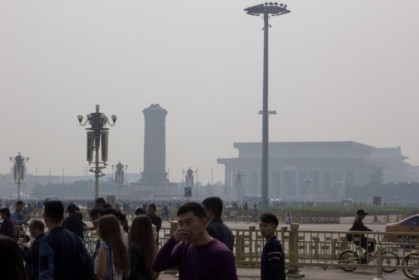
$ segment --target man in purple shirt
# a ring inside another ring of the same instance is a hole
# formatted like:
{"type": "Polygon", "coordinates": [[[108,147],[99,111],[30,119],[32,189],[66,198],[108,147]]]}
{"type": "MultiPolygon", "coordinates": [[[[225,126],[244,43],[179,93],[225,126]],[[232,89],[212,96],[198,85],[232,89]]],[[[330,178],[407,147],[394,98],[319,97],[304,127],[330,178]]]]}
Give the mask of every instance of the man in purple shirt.
{"type": "Polygon", "coordinates": [[[238,280],[237,276],[234,256],[224,243],[211,237],[208,233],[206,227],[208,221],[203,207],[198,203],[192,201],[181,206],[177,213],[179,226],[173,235],[159,251],[153,263],[153,270],[159,272],[170,268],[179,267],[179,279],[188,280],[200,279],[201,280],[238,280]]]}

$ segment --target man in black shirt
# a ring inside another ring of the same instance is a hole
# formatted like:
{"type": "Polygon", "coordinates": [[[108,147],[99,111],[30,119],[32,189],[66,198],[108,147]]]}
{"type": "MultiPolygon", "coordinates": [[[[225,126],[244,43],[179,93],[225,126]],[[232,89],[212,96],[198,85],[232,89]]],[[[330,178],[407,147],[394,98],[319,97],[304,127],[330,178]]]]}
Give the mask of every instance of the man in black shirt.
{"type": "Polygon", "coordinates": [[[63,226],[74,233],[82,239],[84,239],[83,230],[84,224],[80,216],[81,213],[76,213],[79,212],[79,208],[74,204],[69,204],[67,208],[68,215],[67,218],[65,218],[63,222],[63,226]]]}
{"type": "Polygon", "coordinates": [[[222,200],[218,197],[209,197],[203,200],[203,204],[206,214],[208,221],[209,221],[207,225],[207,230],[210,236],[217,239],[222,242],[233,252],[234,237],[231,231],[223,222],[221,216],[222,216],[223,204],[222,200]]]}

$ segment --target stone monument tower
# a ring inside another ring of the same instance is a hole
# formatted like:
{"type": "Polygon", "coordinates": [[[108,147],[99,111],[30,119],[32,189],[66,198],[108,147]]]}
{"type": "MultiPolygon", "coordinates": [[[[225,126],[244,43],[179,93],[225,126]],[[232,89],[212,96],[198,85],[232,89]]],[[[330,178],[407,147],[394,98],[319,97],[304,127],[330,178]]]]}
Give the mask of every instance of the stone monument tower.
{"type": "Polygon", "coordinates": [[[163,185],[169,183],[166,171],[166,156],[165,133],[165,123],[167,111],[158,104],[152,104],[151,106],[143,110],[145,120],[144,143],[144,159],[142,177],[140,181],[140,185],[163,185]]]}

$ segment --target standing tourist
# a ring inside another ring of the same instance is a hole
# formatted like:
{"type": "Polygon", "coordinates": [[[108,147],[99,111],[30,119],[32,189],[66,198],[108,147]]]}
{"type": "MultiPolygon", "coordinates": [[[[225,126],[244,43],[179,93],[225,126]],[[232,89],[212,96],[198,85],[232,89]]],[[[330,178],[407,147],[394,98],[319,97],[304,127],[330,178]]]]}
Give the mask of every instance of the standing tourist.
{"type": "Polygon", "coordinates": [[[206,214],[208,220],[207,229],[210,236],[219,240],[225,244],[233,252],[234,237],[231,231],[223,222],[221,216],[222,216],[223,204],[222,200],[218,197],[209,197],[203,200],[203,204],[206,214]]]}
{"type": "Polygon", "coordinates": [[[24,268],[23,260],[17,244],[15,240],[9,237],[0,234],[0,278],[6,280],[27,280],[24,268]]]}
{"type": "Polygon", "coordinates": [[[150,218],[152,222],[156,227],[157,234],[156,239],[156,246],[158,243],[158,235],[161,228],[162,222],[161,218],[156,214],[157,210],[156,204],[152,203],[150,204],[149,204],[147,209],[147,213],[150,218]]]}
{"type": "Polygon", "coordinates": [[[139,215],[133,219],[130,229],[129,234],[129,247],[130,273],[130,280],[150,280],[154,279],[154,273],[152,269],[152,263],[156,253],[156,248],[154,240],[154,236],[152,227],[152,223],[149,217],[145,215],[139,215]]]}
{"type": "Polygon", "coordinates": [[[98,234],[101,240],[99,250],[95,260],[95,271],[98,280],[106,280],[110,279],[115,280],[121,280],[125,277],[129,277],[129,270],[128,253],[127,248],[122,239],[120,225],[118,220],[114,215],[108,214],[110,215],[105,215],[100,218],[98,224],[98,234]]]}
{"type": "Polygon", "coordinates": [[[11,238],[15,240],[17,239],[17,235],[16,234],[14,225],[11,219],[11,216],[9,208],[1,208],[0,210],[0,214],[1,218],[3,221],[0,227],[0,234],[2,234],[11,238]]]}
{"type": "Polygon", "coordinates": [[[25,270],[27,274],[29,280],[39,280],[39,250],[41,242],[44,240],[45,236],[44,230],[45,226],[43,222],[39,220],[32,220],[29,225],[29,229],[31,236],[34,240],[30,248],[29,248],[22,244],[21,247],[21,251],[23,258],[25,262],[25,270]]]}
{"type": "Polygon", "coordinates": [[[84,239],[84,235],[83,233],[85,225],[80,217],[80,211],[79,207],[72,203],[67,206],[67,208],[68,216],[64,219],[63,224],[63,226],[74,233],[82,239],[84,239]]]}
{"type": "Polygon", "coordinates": [[[179,279],[189,279],[204,280],[208,279],[227,280],[238,280],[237,276],[235,262],[235,257],[225,244],[209,235],[206,228],[207,220],[204,209],[199,203],[194,202],[190,202],[181,206],[177,212],[179,227],[159,251],[154,259],[153,268],[156,271],[161,271],[175,267],[179,267],[179,279]]]}
{"type": "Polygon", "coordinates": [[[286,280],[285,265],[285,256],[283,252],[283,248],[281,242],[277,239],[276,235],[276,231],[278,224],[278,220],[276,216],[270,213],[265,213],[260,216],[260,221],[259,223],[261,235],[266,239],[266,242],[263,249],[261,259],[261,280],[286,280]]]}
{"type": "Polygon", "coordinates": [[[62,226],[64,218],[64,207],[62,202],[57,200],[52,200],[44,203],[44,211],[43,215],[45,224],[49,230],[44,240],[40,245],[39,255],[40,259],[39,268],[39,280],[66,280],[83,279],[84,272],[88,272],[89,275],[93,276],[93,260],[87,251],[81,239],[76,235],[62,226]],[[82,271],[81,264],[82,264],[87,271],[82,271]]]}

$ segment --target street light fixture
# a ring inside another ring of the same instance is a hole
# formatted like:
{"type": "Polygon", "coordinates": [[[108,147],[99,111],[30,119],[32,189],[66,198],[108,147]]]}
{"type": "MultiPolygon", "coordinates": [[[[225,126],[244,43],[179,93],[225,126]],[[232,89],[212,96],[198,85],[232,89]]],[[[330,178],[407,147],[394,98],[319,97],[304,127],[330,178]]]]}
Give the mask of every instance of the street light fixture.
{"type": "Polygon", "coordinates": [[[269,190],[268,181],[268,148],[269,142],[268,119],[269,112],[268,109],[268,42],[269,16],[277,16],[289,13],[291,12],[287,9],[287,5],[269,2],[270,3],[266,3],[254,6],[244,9],[249,15],[258,16],[263,16],[264,22],[264,48],[263,71],[263,99],[262,122],[262,175],[261,173],[262,183],[261,187],[262,191],[261,202],[264,207],[268,206],[268,188],[269,190]]]}
{"type": "Polygon", "coordinates": [[[89,171],[95,173],[95,199],[99,197],[99,177],[104,176],[101,170],[105,168],[107,164],[106,163],[108,159],[108,131],[109,129],[105,127],[108,123],[110,126],[114,126],[117,119],[116,115],[111,115],[112,123],[104,113],[99,112],[99,105],[96,105],[96,112],[86,115],[86,119],[83,123],[83,116],[78,114],[77,118],[81,126],[89,125],[92,127],[86,128],[87,132],[87,160],[90,166],[93,161],[93,153],[94,155],[94,167],[90,167],[89,171]],[[101,160],[99,160],[99,150],[101,147],[101,160]]]}
{"type": "Polygon", "coordinates": [[[25,163],[30,160],[27,156],[26,158],[20,154],[20,151],[17,156],[13,157],[10,157],[10,161],[14,164],[13,169],[14,176],[14,180],[17,185],[18,189],[18,195],[17,197],[19,201],[20,199],[20,189],[21,183],[24,181],[24,177],[26,172],[25,163]]]}
{"type": "MultiPolygon", "coordinates": [[[[128,167],[127,165],[123,165],[119,160],[119,163],[115,165],[115,183],[118,184],[119,189],[119,193],[118,198],[121,199],[121,186],[122,186],[124,182],[124,178],[128,167]]],[[[114,168],[114,166],[111,167],[114,168]]]]}

